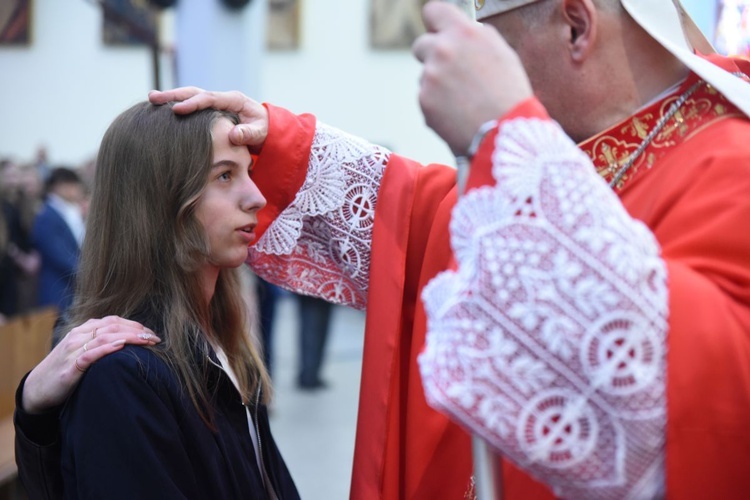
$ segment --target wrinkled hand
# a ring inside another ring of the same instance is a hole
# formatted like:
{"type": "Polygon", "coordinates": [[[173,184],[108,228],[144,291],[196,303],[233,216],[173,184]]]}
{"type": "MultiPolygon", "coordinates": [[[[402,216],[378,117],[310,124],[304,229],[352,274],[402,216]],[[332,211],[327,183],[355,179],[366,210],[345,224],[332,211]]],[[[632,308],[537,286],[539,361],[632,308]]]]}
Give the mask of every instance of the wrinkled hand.
{"type": "Polygon", "coordinates": [[[72,329],[39,364],[31,372],[25,382],[22,397],[22,403],[24,410],[30,413],[40,413],[63,403],[72,392],[87,368],[106,355],[121,349],[125,344],[142,345],[153,345],[162,341],[152,331],[138,323],[115,316],[109,316],[101,319],[91,319],[72,329]]]}
{"type": "Polygon", "coordinates": [[[427,32],[418,38],[413,45],[412,50],[417,59],[424,64],[420,84],[419,100],[427,125],[443,138],[455,154],[465,154],[474,135],[483,123],[499,118],[525,99],[533,95],[527,75],[517,55],[494,28],[471,21],[457,6],[443,2],[428,2],[423,9],[423,18],[427,32]]]}
{"type": "Polygon", "coordinates": [[[247,145],[253,153],[258,153],[265,141],[268,133],[268,112],[264,106],[238,91],[220,92],[208,91],[195,87],[183,87],[165,91],[150,91],[149,96],[150,102],[154,104],[163,104],[173,101],[178,101],[173,108],[176,113],[183,114],[188,114],[198,110],[210,108],[234,112],[239,115],[241,123],[233,128],[230,132],[230,140],[236,145],[247,145]]]}

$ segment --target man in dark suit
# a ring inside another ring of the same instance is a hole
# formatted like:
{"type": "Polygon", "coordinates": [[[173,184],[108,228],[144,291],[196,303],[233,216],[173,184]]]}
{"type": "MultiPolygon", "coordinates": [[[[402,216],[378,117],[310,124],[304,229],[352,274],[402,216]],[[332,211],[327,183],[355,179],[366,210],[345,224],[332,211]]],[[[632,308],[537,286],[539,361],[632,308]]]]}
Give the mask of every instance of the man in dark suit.
{"type": "Polygon", "coordinates": [[[32,240],[41,257],[41,266],[39,280],[38,306],[56,305],[61,314],[71,305],[74,292],[74,283],[84,231],[83,206],[85,199],[85,187],[80,177],[75,171],[65,168],[56,168],[51,172],[46,184],[46,198],[43,208],[36,218],[32,233],[32,240]]]}

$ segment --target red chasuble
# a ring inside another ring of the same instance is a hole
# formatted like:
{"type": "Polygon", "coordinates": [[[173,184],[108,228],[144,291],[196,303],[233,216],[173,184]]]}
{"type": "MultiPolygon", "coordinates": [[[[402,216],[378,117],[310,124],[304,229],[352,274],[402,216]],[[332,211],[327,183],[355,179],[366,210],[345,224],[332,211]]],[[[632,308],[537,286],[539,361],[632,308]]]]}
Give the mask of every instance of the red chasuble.
{"type": "MultiPolygon", "coordinates": [[[[700,84],[651,142],[615,188],[628,212],[651,228],[661,246],[668,271],[670,302],[670,328],[668,337],[666,482],[669,498],[743,498],[750,489],[750,233],[750,123],[708,85],[700,84]]],[[[471,497],[471,450],[469,434],[426,404],[416,360],[424,345],[426,321],[419,294],[427,282],[452,264],[448,230],[451,210],[456,201],[454,170],[441,166],[423,166],[394,155],[387,166],[378,197],[373,241],[362,379],[351,495],[352,499],[462,499],[471,497]]],[[[310,116],[295,117],[270,105],[270,132],[253,177],[269,199],[269,207],[261,212],[261,230],[287,205],[302,182],[315,124],[310,116]]],[[[581,145],[593,160],[599,173],[608,179],[640,144],[675,99],[698,80],[692,76],[673,94],[581,145]]],[[[505,499],[553,498],[550,491],[508,462],[503,462],[505,499]]],[[[490,172],[494,132],[487,137],[474,160],[466,189],[493,182],[490,172]]],[[[548,116],[539,103],[530,99],[504,118],[548,116]]],[[[715,60],[735,72],[732,60],[715,60]]]]}

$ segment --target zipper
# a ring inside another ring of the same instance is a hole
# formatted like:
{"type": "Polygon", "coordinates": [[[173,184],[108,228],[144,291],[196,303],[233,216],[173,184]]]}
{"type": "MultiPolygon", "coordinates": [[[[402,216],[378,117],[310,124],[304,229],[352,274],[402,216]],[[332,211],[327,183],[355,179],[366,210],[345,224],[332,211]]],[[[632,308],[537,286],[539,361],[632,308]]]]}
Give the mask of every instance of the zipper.
{"type": "MultiPolygon", "coordinates": [[[[258,410],[260,402],[261,388],[259,384],[255,398],[255,403],[251,417],[252,422],[255,430],[258,444],[258,460],[260,464],[260,473],[262,482],[267,495],[272,500],[280,499],[274,490],[269,476],[266,471],[263,453],[262,439],[259,426],[258,410]]],[[[228,376],[224,367],[213,361],[210,356],[206,356],[209,362],[221,370],[228,376]]],[[[241,404],[249,415],[250,413],[249,409],[240,396],[241,404]]]]}
{"type": "Polygon", "coordinates": [[[266,492],[270,499],[274,500],[278,500],[279,498],[274,489],[273,484],[265,466],[264,459],[261,432],[260,433],[258,413],[260,404],[261,386],[259,385],[257,389],[254,410],[254,415],[253,422],[255,427],[258,443],[258,450],[261,466],[261,475],[262,475],[266,492]]]}
{"type": "Polygon", "coordinates": [[[258,448],[259,460],[261,467],[260,471],[267,494],[269,490],[268,485],[266,485],[266,473],[264,461],[262,441],[259,427],[258,418],[258,410],[260,398],[260,387],[259,385],[256,394],[255,405],[253,409],[253,422],[255,429],[258,442],[258,448]]]}

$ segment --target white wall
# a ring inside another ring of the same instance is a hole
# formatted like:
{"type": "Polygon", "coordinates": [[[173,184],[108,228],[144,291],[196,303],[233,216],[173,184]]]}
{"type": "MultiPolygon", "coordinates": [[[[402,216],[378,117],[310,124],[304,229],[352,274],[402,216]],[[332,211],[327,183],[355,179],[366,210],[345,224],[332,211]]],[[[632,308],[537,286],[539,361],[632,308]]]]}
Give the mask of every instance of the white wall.
{"type": "MultiPolygon", "coordinates": [[[[94,155],[103,132],[114,117],[128,106],[145,98],[152,85],[150,53],[146,48],[115,48],[104,46],[101,41],[101,14],[97,6],[86,0],[34,0],[32,44],[27,48],[0,49],[0,157],[11,156],[21,160],[31,159],[39,145],[46,145],[52,162],[78,164],[94,155]]],[[[303,0],[302,48],[297,51],[266,54],[262,64],[242,61],[239,56],[254,52],[241,46],[228,44],[221,52],[214,48],[215,59],[235,58],[245,69],[246,80],[260,77],[259,91],[253,97],[288,107],[296,112],[314,112],[322,120],[424,161],[451,161],[451,155],[439,139],[423,125],[416,98],[419,67],[408,50],[393,52],[371,52],[368,48],[368,0],[303,0]]],[[[252,8],[263,0],[253,0],[252,8]]],[[[241,90],[252,92],[253,86],[241,90]]]]}
{"type": "Polygon", "coordinates": [[[34,0],[32,16],[32,44],[22,48],[0,47],[0,157],[11,156],[23,161],[32,159],[38,146],[46,144],[51,162],[78,164],[94,155],[103,132],[116,115],[130,105],[145,98],[152,85],[150,54],[146,48],[108,48],[101,43],[101,14],[98,6],[86,0],[34,0]]]}
{"type": "MultiPolygon", "coordinates": [[[[424,125],[417,101],[417,90],[420,67],[409,51],[370,51],[368,42],[369,0],[302,0],[302,46],[298,51],[268,53],[259,61],[257,48],[243,47],[259,37],[242,37],[238,45],[212,46],[207,56],[226,65],[235,59],[245,73],[231,77],[228,81],[259,82],[241,88],[258,99],[284,106],[296,112],[312,112],[325,122],[389,147],[395,151],[421,161],[452,163],[452,156],[442,142],[424,125]]],[[[52,162],[77,164],[93,156],[103,132],[114,117],[128,106],[144,98],[153,85],[149,50],[145,48],[116,48],[104,46],[101,41],[101,12],[90,0],[34,0],[32,43],[28,48],[0,48],[0,158],[9,155],[21,160],[31,159],[39,145],[46,145],[52,162]]],[[[714,3],[703,0],[683,0],[685,5],[703,29],[710,29],[715,19],[714,3]]],[[[246,16],[247,30],[262,29],[255,26],[258,16],[246,16]]],[[[216,65],[205,65],[210,77],[221,71],[216,65]]],[[[223,79],[205,78],[220,87],[223,79]]],[[[255,9],[262,0],[254,0],[249,8],[255,9]]]]}
{"type": "Polygon", "coordinates": [[[420,66],[409,50],[372,52],[369,48],[369,0],[303,0],[302,49],[296,52],[274,52],[266,55],[262,79],[262,98],[297,112],[313,112],[322,121],[391,148],[395,151],[424,162],[453,162],[452,155],[442,141],[425,126],[417,101],[417,94],[420,66]]]}
{"type": "MultiPolygon", "coordinates": [[[[257,96],[260,92],[260,70],[263,60],[265,33],[264,28],[266,9],[264,1],[254,1],[248,6],[240,10],[227,9],[219,0],[181,0],[172,16],[173,35],[165,42],[171,45],[180,40],[177,76],[179,86],[189,85],[214,90],[239,90],[248,95],[257,96]]],[[[165,83],[162,88],[171,88],[165,83]]]]}

